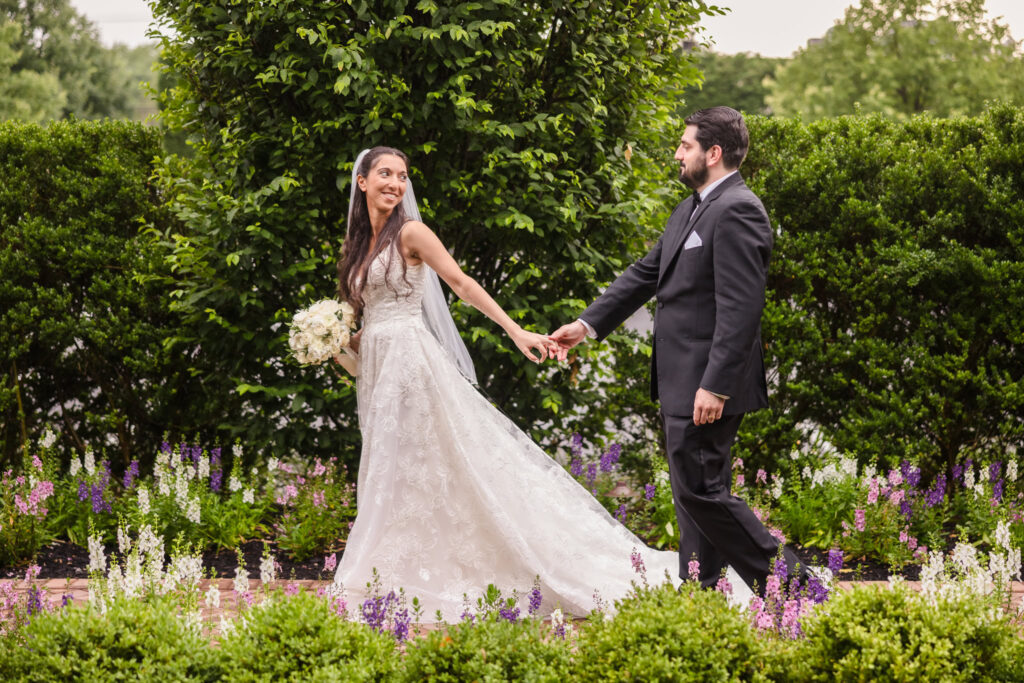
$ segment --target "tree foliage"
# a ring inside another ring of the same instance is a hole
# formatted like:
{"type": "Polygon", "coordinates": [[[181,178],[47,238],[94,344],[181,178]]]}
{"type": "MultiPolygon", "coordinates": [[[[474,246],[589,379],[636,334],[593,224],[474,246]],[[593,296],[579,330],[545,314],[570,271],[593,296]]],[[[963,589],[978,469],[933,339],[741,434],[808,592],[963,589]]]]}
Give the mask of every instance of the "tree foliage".
{"type": "Polygon", "coordinates": [[[38,122],[72,115],[78,118],[131,117],[142,98],[137,75],[139,68],[128,65],[126,57],[133,52],[123,48],[107,49],[100,43],[97,30],[91,22],[73,8],[69,0],[0,0],[0,118],[13,118],[38,122]]]}
{"type": "Polygon", "coordinates": [[[724,105],[748,114],[772,114],[766,100],[769,92],[766,82],[786,60],[782,58],[772,58],[750,53],[722,54],[709,50],[702,50],[696,54],[696,64],[702,73],[702,81],[699,86],[691,86],[686,89],[684,104],[685,113],[715,106],[724,105]]]}
{"type": "Polygon", "coordinates": [[[899,123],[879,115],[839,118],[806,125],[792,120],[759,118],[751,122],[752,151],[745,165],[753,189],[763,198],[778,232],[769,275],[768,301],[763,322],[772,410],[751,417],[744,446],[762,459],[783,455],[815,427],[839,450],[892,467],[905,458],[919,461],[927,478],[968,456],[1003,459],[1024,437],[1024,369],[1021,307],[1024,297],[1024,110],[1001,104],[978,118],[939,119],[923,116],[899,123]]]}
{"type": "Polygon", "coordinates": [[[903,117],[928,111],[939,116],[979,115],[989,99],[1024,104],[1024,66],[1020,42],[1012,39],[1005,25],[985,18],[984,0],[863,0],[847,9],[844,17],[818,42],[802,49],[785,65],[777,71],[767,100],[774,114],[787,116],[798,115],[811,119],[849,114],[856,110],[903,117]]]}
{"type": "MultiPolygon", "coordinates": [[[[697,77],[681,44],[702,13],[714,10],[702,2],[592,0],[443,2],[439,0],[318,3],[156,0],[151,7],[166,30],[162,56],[177,82],[161,103],[167,122],[192,137],[194,160],[173,162],[163,176],[185,229],[162,234],[174,272],[175,307],[189,331],[174,340],[186,344],[201,340],[202,351],[246,401],[231,427],[232,433],[278,449],[333,452],[357,438],[351,385],[324,370],[300,368],[286,358],[286,323],[297,308],[335,291],[334,265],[344,233],[352,161],[362,148],[381,143],[399,147],[412,156],[412,176],[423,215],[466,270],[524,325],[544,331],[570,319],[645,246],[664,217],[673,142],[680,129],[672,111],[682,88],[697,77]]],[[[473,310],[456,303],[453,313],[470,346],[483,385],[495,401],[525,426],[596,397],[522,360],[496,327],[473,310]]]]}

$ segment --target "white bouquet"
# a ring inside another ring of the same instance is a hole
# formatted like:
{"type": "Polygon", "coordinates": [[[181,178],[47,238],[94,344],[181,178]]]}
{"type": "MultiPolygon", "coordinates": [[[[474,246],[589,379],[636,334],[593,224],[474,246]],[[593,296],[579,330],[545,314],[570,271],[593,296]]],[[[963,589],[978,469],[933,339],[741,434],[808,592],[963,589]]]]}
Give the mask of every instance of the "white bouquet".
{"type": "MultiPolygon", "coordinates": [[[[332,299],[323,299],[296,313],[290,326],[289,345],[293,355],[301,365],[318,365],[342,354],[355,358],[348,346],[355,323],[355,312],[350,304],[332,299]]],[[[354,374],[348,364],[343,363],[348,370],[354,374]]]]}

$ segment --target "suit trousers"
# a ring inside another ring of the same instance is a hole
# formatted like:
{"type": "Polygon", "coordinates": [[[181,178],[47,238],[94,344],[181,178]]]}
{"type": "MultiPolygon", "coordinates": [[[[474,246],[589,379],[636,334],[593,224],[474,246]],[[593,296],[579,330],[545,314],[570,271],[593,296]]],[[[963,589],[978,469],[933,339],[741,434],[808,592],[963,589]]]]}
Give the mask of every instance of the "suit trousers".
{"type": "MultiPolygon", "coordinates": [[[[696,426],[691,416],[663,415],[670,477],[680,535],[679,553],[680,578],[688,579],[688,563],[695,558],[700,564],[699,579],[703,587],[714,587],[726,565],[730,565],[757,593],[763,594],[765,583],[780,545],[743,500],[731,494],[731,448],[744,415],[727,415],[712,423],[696,426]]],[[[790,577],[799,570],[797,557],[786,548],[784,554],[790,577]]]]}

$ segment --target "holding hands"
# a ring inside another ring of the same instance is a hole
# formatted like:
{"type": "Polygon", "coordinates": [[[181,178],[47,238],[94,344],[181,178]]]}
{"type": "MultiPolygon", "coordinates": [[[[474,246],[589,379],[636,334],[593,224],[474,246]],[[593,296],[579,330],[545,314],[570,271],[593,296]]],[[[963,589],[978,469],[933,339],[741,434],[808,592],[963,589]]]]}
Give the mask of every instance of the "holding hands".
{"type": "Polygon", "coordinates": [[[551,358],[556,358],[560,350],[559,345],[548,337],[519,328],[510,333],[511,338],[521,352],[530,360],[536,363],[551,358]],[[539,358],[532,351],[537,350],[539,358]]]}

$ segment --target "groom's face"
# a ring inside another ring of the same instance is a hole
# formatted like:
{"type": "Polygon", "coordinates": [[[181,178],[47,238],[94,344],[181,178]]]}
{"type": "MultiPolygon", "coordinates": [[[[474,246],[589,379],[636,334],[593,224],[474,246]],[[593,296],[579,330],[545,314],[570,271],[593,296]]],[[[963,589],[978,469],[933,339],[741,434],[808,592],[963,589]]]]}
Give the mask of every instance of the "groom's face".
{"type": "Polygon", "coordinates": [[[685,130],[675,154],[675,158],[680,164],[679,180],[689,187],[696,190],[704,186],[707,182],[709,175],[706,157],[707,153],[696,139],[697,127],[693,125],[688,125],[685,130]]]}

